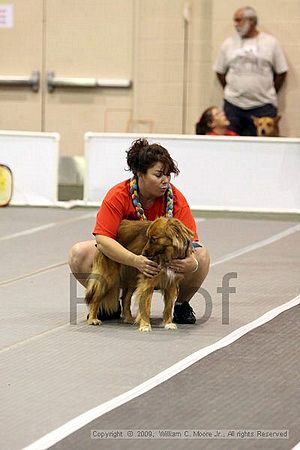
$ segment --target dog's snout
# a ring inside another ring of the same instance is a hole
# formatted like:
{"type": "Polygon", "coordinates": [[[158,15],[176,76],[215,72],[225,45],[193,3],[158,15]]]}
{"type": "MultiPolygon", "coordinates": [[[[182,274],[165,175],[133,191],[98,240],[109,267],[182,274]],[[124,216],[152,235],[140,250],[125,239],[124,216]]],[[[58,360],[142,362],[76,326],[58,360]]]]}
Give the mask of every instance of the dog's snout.
{"type": "Polygon", "coordinates": [[[261,132],[261,134],[265,136],[266,134],[266,133],[265,129],[262,129],[261,132]]]}
{"type": "Polygon", "coordinates": [[[148,258],[148,260],[149,258],[150,260],[153,255],[153,250],[149,244],[148,242],[143,249],[142,251],[142,255],[148,258]]]}

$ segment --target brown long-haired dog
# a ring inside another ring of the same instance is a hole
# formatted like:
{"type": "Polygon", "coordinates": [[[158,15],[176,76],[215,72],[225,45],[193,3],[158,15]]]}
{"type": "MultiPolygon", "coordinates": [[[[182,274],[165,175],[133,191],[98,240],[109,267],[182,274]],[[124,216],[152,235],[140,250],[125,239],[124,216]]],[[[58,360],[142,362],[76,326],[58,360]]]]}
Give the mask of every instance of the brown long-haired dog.
{"type": "Polygon", "coordinates": [[[122,220],[117,238],[118,242],[136,254],[143,254],[160,265],[161,269],[159,274],[151,278],[142,275],[136,269],[116,263],[108,258],[100,251],[95,258],[91,275],[88,282],[86,297],[86,302],[90,307],[88,323],[96,326],[102,323],[97,318],[98,309],[111,313],[117,310],[120,288],[123,288],[122,304],[123,308],[123,318],[125,322],[134,323],[130,310],[131,297],[134,291],[134,297],[137,301],[139,313],[136,321],[139,325],[140,331],[151,331],[150,318],[151,300],[154,289],[160,288],[163,292],[165,305],[163,315],[164,326],[168,329],[175,329],[176,325],[172,323],[172,310],[177,295],[179,283],[183,276],[172,271],[168,266],[172,259],[184,258],[191,252],[193,233],[177,219],[161,217],[153,222],[122,220]]]}
{"type": "Polygon", "coordinates": [[[139,325],[139,331],[151,331],[150,316],[152,295],[155,288],[160,288],[164,295],[164,300],[163,323],[166,329],[175,329],[178,327],[172,321],[172,313],[174,304],[178,293],[179,283],[184,275],[176,273],[167,267],[173,259],[183,259],[192,251],[192,245],[193,233],[177,219],[160,218],[153,222],[149,227],[147,231],[147,242],[143,250],[143,254],[150,259],[154,260],[161,266],[161,270],[159,274],[151,278],[147,277],[142,274],[139,275],[137,287],[134,293],[134,298],[137,299],[139,312],[136,321],[139,325]]]}

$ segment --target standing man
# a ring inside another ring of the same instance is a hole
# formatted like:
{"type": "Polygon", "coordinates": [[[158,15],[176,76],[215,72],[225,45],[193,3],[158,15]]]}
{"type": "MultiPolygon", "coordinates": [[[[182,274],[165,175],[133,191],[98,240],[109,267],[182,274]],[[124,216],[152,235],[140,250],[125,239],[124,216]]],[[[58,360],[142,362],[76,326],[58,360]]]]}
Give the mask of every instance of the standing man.
{"type": "Polygon", "coordinates": [[[257,29],[257,13],[252,7],[243,7],[236,11],[233,18],[237,35],[226,39],[222,45],[214,68],[218,79],[224,89],[224,111],[230,123],[229,129],[240,135],[249,136],[256,136],[256,130],[251,116],[268,116],[275,117],[277,113],[277,95],[286,77],[288,66],[284,55],[276,39],[272,36],[257,29]]]}

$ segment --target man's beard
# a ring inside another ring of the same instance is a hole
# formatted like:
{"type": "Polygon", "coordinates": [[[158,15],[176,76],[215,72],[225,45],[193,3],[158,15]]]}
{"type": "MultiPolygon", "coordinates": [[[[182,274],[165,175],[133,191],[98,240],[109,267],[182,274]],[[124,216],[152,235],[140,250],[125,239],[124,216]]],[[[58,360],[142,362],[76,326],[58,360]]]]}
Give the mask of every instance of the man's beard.
{"type": "Polygon", "coordinates": [[[243,26],[241,26],[238,30],[237,28],[237,32],[241,38],[243,38],[248,34],[250,27],[250,25],[248,21],[246,22],[245,22],[243,26]]]}

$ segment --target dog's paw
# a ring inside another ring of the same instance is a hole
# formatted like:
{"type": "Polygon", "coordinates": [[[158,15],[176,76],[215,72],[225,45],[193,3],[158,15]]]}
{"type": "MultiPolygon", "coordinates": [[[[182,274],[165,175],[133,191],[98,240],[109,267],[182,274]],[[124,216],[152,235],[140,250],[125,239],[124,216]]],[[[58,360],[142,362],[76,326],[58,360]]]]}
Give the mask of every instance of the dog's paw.
{"type": "Polygon", "coordinates": [[[171,322],[172,323],[168,323],[164,325],[165,329],[171,330],[175,330],[177,329],[177,325],[176,324],[171,322]]]}
{"type": "Polygon", "coordinates": [[[88,325],[101,325],[102,323],[99,319],[95,318],[97,319],[92,319],[90,317],[87,321],[88,325]]]}
{"type": "Polygon", "coordinates": [[[140,324],[141,320],[141,317],[139,313],[138,314],[135,319],[134,322],[134,324],[140,324]]]}
{"type": "Polygon", "coordinates": [[[139,331],[142,332],[150,332],[152,329],[150,324],[148,324],[140,326],[139,331]]]}
{"type": "Polygon", "coordinates": [[[123,318],[123,322],[129,324],[133,324],[135,323],[135,319],[131,316],[127,316],[123,318]]]}

